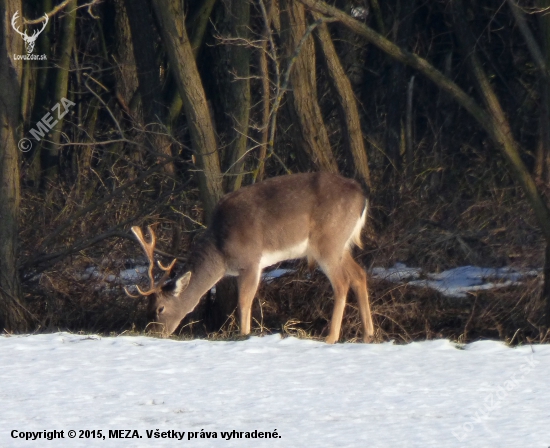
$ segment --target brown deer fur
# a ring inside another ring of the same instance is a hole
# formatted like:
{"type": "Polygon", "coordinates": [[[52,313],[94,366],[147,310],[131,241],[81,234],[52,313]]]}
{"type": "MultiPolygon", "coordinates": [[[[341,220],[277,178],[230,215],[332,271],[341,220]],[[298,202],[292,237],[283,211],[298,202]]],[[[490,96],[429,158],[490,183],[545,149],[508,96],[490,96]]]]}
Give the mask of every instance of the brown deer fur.
{"type": "MultiPolygon", "coordinates": [[[[285,260],[307,257],[310,262],[316,262],[329,279],[334,290],[335,302],[327,343],[333,343],[338,340],[348,291],[351,286],[358,300],[365,342],[369,341],[373,334],[373,325],[370,311],[365,272],[353,259],[350,251],[354,245],[360,245],[360,232],[366,220],[368,202],[357,182],[334,174],[322,172],[297,174],[276,177],[231,193],[222,198],[214,211],[212,223],[192,252],[189,261],[189,271],[169,285],[154,287],[152,281],[150,291],[140,293],[150,295],[149,311],[155,324],[166,335],[173,333],[183,318],[196,307],[201,297],[225,275],[238,276],[240,327],[242,334],[250,334],[251,307],[260,279],[262,269],[285,260]]],[[[145,250],[147,245],[138,227],[132,228],[145,250]]]]}

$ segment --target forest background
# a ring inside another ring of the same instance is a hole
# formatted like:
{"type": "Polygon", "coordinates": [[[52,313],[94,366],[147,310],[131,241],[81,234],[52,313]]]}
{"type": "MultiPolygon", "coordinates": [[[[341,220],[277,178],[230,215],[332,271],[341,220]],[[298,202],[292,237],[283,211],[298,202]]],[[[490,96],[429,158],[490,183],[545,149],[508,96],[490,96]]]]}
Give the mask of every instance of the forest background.
{"type": "MultiPolygon", "coordinates": [[[[550,0],[414,0],[337,0],[329,3],[313,0],[63,0],[0,0],[0,329],[8,333],[63,329],[100,332],[142,331],[146,327],[144,302],[124,296],[122,272],[143,264],[143,255],[128,229],[133,225],[155,224],[160,257],[178,255],[177,273],[184,269],[186,249],[205,226],[214,207],[223,194],[272,176],[295,172],[326,170],[356,178],[370,191],[371,209],[364,249],[355,254],[366,268],[403,262],[432,272],[463,265],[540,268],[540,274],[517,285],[472,293],[463,299],[449,298],[434,290],[390,283],[382,279],[368,280],[378,340],[447,337],[463,341],[489,336],[512,342],[546,340],[550,326],[550,213],[548,203],[550,165],[550,0]]],[[[254,306],[255,331],[321,337],[327,330],[332,305],[329,281],[315,271],[308,276],[302,263],[292,263],[293,272],[262,285],[254,306]]],[[[234,284],[224,280],[183,323],[180,335],[230,337],[236,333],[234,284]]],[[[343,338],[354,341],[361,332],[355,302],[348,303],[343,338]]]]}

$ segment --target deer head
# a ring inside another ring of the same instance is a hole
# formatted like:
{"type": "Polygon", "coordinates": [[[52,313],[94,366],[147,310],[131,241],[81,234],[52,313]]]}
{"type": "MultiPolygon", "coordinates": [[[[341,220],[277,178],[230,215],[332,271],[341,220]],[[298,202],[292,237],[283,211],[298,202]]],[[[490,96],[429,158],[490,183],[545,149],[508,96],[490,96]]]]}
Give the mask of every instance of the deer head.
{"type": "Polygon", "coordinates": [[[174,307],[167,307],[163,304],[165,301],[165,297],[169,297],[170,286],[163,289],[164,284],[177,260],[175,258],[168,266],[164,266],[160,261],[156,261],[158,266],[164,272],[159,282],[155,286],[155,281],[153,271],[155,265],[154,252],[156,241],[156,237],[151,227],[147,226],[150,242],[146,241],[140,228],[135,226],[131,229],[142,247],[148,259],[149,265],[148,269],[149,289],[144,291],[138,286],[136,286],[139,295],[134,295],[124,288],[127,295],[134,298],[138,298],[141,296],[149,297],[148,312],[151,322],[151,330],[154,332],[166,333],[171,334],[180,322],[181,318],[178,319],[175,326],[171,323],[176,319],[172,316],[175,312],[174,307]]]}
{"type": "Polygon", "coordinates": [[[45,19],[41,30],[34,30],[32,35],[30,36],[27,35],[26,32],[21,32],[16,24],[17,18],[18,20],[19,14],[17,10],[12,19],[11,24],[13,29],[19,34],[21,35],[25,43],[26,50],[29,55],[33,52],[36,39],[40,35],[47,25],[49,20],[47,14],[43,15],[45,19]]]}

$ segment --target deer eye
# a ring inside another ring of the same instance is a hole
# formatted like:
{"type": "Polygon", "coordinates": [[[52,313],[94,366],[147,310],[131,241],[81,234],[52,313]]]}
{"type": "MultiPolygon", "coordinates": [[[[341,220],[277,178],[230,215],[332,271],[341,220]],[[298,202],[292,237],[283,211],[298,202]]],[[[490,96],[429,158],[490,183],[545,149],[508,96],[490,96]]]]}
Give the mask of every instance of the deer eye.
{"type": "Polygon", "coordinates": [[[157,310],[157,314],[159,315],[163,313],[165,309],[165,307],[164,306],[160,306],[157,310]]]}

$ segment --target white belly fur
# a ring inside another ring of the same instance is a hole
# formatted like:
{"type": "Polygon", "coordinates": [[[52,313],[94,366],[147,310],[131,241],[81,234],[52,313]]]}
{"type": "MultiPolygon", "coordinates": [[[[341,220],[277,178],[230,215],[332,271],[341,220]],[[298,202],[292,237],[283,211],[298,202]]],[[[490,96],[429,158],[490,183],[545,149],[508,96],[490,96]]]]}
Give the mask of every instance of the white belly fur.
{"type": "Polygon", "coordinates": [[[282,261],[296,259],[301,258],[306,256],[307,252],[308,245],[308,241],[307,239],[294,246],[292,246],[283,250],[270,252],[263,252],[260,262],[260,269],[263,269],[274,264],[282,261]]]}

